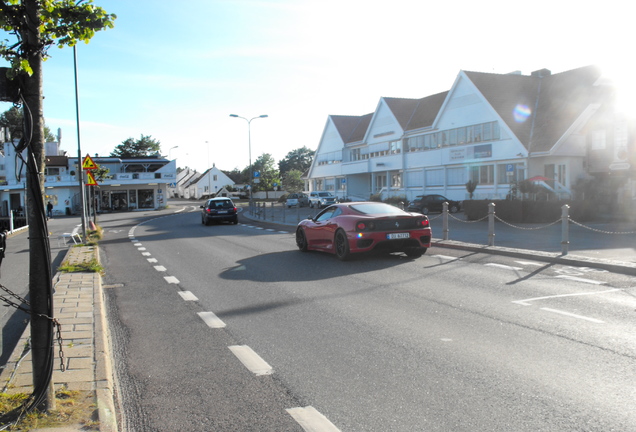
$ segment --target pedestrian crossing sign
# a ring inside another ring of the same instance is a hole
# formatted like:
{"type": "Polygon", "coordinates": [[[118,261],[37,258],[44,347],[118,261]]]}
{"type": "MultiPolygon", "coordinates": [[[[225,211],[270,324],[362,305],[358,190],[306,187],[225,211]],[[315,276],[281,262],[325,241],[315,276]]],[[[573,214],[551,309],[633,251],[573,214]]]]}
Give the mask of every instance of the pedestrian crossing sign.
{"type": "Polygon", "coordinates": [[[98,185],[91,171],[88,171],[86,172],[87,178],[85,185],[88,186],[96,186],[98,185]]]}
{"type": "Polygon", "coordinates": [[[87,154],[83,161],[82,165],[82,169],[87,170],[93,170],[98,168],[97,164],[93,161],[91,157],[87,154]]]}

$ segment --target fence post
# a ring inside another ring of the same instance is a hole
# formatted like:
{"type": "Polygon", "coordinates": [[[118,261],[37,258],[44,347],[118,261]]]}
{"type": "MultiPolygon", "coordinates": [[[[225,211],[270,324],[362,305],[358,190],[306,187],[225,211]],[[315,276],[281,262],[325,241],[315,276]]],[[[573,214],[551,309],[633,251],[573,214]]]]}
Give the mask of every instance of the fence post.
{"type": "Polygon", "coordinates": [[[494,221],[495,223],[495,203],[490,203],[488,206],[489,209],[488,214],[488,222],[489,230],[488,235],[489,239],[488,244],[490,246],[494,246],[495,242],[494,221]]]}
{"type": "Polygon", "coordinates": [[[443,220],[443,240],[448,240],[449,238],[448,231],[449,233],[448,222],[448,202],[444,202],[443,205],[443,216],[442,214],[443,220]]]}
{"type": "Polygon", "coordinates": [[[569,210],[570,206],[566,204],[562,206],[562,239],[561,243],[562,249],[562,255],[567,255],[569,246],[569,210]]]}
{"type": "Polygon", "coordinates": [[[10,228],[9,232],[13,232],[14,230],[14,211],[12,210],[10,210],[10,228]]]}

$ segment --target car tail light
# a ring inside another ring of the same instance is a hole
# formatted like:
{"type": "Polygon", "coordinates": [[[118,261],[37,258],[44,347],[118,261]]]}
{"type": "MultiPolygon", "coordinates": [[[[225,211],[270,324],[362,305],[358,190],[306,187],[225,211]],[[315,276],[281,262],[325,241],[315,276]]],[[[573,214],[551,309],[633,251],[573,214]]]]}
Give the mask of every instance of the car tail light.
{"type": "Polygon", "coordinates": [[[372,221],[358,221],[356,225],[356,230],[361,231],[371,231],[375,229],[375,223],[372,221]]]}
{"type": "Polygon", "coordinates": [[[356,229],[359,231],[363,231],[367,228],[365,223],[363,222],[358,222],[356,226],[356,229]]]}
{"type": "Polygon", "coordinates": [[[420,220],[420,225],[425,228],[429,226],[429,219],[426,217],[420,220]]]}

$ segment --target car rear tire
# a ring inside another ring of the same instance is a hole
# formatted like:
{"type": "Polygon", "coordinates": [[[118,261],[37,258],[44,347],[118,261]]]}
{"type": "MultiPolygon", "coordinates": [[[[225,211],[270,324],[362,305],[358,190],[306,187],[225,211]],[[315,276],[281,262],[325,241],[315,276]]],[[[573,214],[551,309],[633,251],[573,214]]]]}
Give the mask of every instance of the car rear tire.
{"type": "Polygon", "coordinates": [[[298,247],[301,252],[307,252],[308,250],[308,243],[306,237],[306,236],[302,228],[298,228],[296,232],[296,243],[298,247]]]}
{"type": "Polygon", "coordinates": [[[426,250],[426,249],[423,250],[419,248],[417,249],[409,249],[404,252],[409,258],[419,258],[423,255],[426,250]]]}
{"type": "Polygon", "coordinates": [[[421,214],[426,215],[430,214],[429,213],[429,211],[428,207],[422,207],[421,210],[421,214]]]}
{"type": "Polygon", "coordinates": [[[343,230],[338,230],[335,235],[334,242],[334,247],[335,253],[338,259],[342,261],[347,261],[350,257],[350,252],[348,238],[343,230]]]}

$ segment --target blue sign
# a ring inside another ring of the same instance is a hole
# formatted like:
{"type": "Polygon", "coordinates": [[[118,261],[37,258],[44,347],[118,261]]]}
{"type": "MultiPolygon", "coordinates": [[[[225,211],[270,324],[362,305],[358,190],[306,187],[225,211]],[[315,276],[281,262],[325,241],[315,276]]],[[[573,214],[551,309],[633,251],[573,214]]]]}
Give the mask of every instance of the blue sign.
{"type": "Polygon", "coordinates": [[[260,172],[255,172],[253,173],[254,177],[255,178],[259,178],[260,176],[260,172]]]}
{"type": "Polygon", "coordinates": [[[514,164],[506,164],[506,172],[514,172],[514,164]]]}

